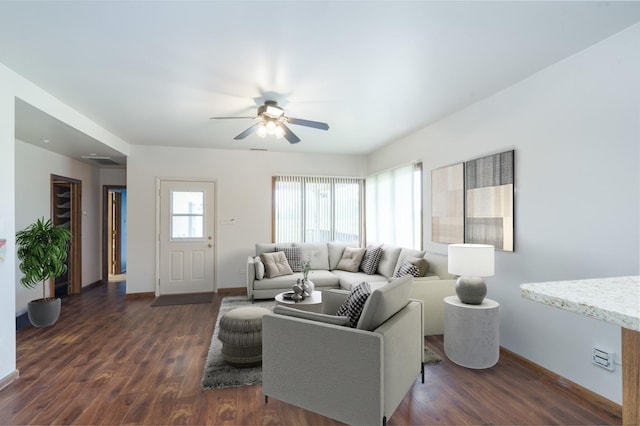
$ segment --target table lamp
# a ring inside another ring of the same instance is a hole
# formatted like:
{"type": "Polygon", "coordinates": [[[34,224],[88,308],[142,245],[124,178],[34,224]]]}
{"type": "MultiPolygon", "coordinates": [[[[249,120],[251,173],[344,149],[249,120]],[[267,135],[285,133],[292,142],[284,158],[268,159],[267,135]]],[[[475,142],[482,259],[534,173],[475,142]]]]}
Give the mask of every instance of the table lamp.
{"type": "Polygon", "coordinates": [[[481,304],[487,292],[487,289],[483,277],[494,276],[494,246],[481,244],[452,244],[448,246],[448,269],[449,273],[459,276],[456,283],[456,292],[461,302],[466,304],[477,305],[481,304]]]}

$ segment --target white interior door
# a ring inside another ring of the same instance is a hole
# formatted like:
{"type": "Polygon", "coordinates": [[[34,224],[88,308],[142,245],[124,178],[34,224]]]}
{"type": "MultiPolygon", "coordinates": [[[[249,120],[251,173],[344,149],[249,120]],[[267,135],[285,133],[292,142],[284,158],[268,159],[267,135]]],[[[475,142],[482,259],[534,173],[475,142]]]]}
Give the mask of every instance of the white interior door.
{"type": "Polygon", "coordinates": [[[161,180],[160,188],[159,276],[159,293],[163,295],[170,294],[208,292],[214,292],[214,270],[215,248],[214,239],[215,211],[215,183],[199,181],[171,181],[161,180]]]}

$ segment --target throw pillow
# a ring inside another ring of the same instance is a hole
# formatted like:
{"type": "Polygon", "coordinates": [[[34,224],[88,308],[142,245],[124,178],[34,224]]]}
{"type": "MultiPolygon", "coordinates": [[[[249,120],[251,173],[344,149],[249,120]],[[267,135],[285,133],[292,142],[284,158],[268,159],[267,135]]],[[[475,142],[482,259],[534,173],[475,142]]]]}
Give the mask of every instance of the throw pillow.
{"type": "Polygon", "coordinates": [[[354,287],[349,294],[344,302],[337,311],[336,315],[349,317],[348,326],[353,328],[357,325],[363,309],[368,298],[371,293],[370,285],[366,282],[362,282],[354,287]]]}
{"type": "Polygon", "coordinates": [[[413,264],[409,262],[405,261],[398,270],[394,276],[394,278],[402,277],[406,275],[411,275],[414,277],[419,277],[420,275],[420,271],[418,267],[413,264]]]}
{"type": "Polygon", "coordinates": [[[380,260],[382,256],[382,247],[368,246],[365,251],[362,261],[360,265],[360,269],[368,275],[372,275],[376,273],[378,266],[380,260]]]}
{"type": "Polygon", "coordinates": [[[362,248],[349,247],[345,247],[341,260],[338,264],[336,269],[352,272],[358,272],[360,265],[366,249],[362,248]]]}
{"type": "Polygon", "coordinates": [[[255,276],[257,280],[260,280],[264,278],[265,272],[265,266],[260,257],[261,256],[257,256],[254,258],[255,272],[255,276]]]}
{"type": "Polygon", "coordinates": [[[303,268],[301,258],[301,249],[298,247],[280,247],[276,246],[275,251],[278,252],[284,252],[287,260],[293,272],[302,272],[303,268]]]}
{"type": "Polygon", "coordinates": [[[289,275],[293,274],[293,273],[284,253],[280,251],[281,252],[263,253],[260,256],[264,264],[267,278],[273,278],[279,276],[285,275],[289,275]]]}
{"type": "Polygon", "coordinates": [[[419,257],[407,256],[404,260],[404,262],[409,262],[416,266],[417,266],[420,271],[420,273],[418,277],[425,277],[427,273],[429,268],[429,264],[427,260],[423,257],[419,257]]]}

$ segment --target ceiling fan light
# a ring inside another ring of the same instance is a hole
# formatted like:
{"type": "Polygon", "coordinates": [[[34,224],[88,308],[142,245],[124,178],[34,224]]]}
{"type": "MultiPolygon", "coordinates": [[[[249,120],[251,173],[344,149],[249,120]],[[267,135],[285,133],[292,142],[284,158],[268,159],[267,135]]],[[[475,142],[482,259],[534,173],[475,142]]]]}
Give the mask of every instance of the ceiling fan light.
{"type": "Polygon", "coordinates": [[[266,107],[265,113],[273,117],[280,117],[285,112],[280,108],[276,106],[268,105],[266,107]]]}
{"type": "Polygon", "coordinates": [[[266,128],[269,134],[274,134],[276,127],[278,127],[274,121],[270,120],[266,122],[266,128]]]}
{"type": "Polygon", "coordinates": [[[266,136],[268,133],[267,127],[263,124],[260,124],[257,129],[256,132],[257,135],[262,138],[266,137],[266,136]]]}
{"type": "Polygon", "coordinates": [[[283,137],[285,132],[282,126],[278,125],[274,130],[274,132],[275,136],[279,139],[283,137]]]}

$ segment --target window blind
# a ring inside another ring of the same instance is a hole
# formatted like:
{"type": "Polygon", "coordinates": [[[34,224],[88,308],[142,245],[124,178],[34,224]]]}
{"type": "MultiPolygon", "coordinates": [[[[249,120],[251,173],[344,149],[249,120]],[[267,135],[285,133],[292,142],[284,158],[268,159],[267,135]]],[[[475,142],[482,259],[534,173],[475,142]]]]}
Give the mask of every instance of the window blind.
{"type": "Polygon", "coordinates": [[[386,243],[399,246],[420,249],[422,245],[422,167],[421,163],[414,163],[366,177],[366,222],[367,242],[376,243],[386,243]]]}
{"type": "Polygon", "coordinates": [[[338,177],[288,176],[274,176],[273,195],[273,242],[325,242],[329,241],[360,242],[362,233],[363,179],[358,178],[338,177]]]}

